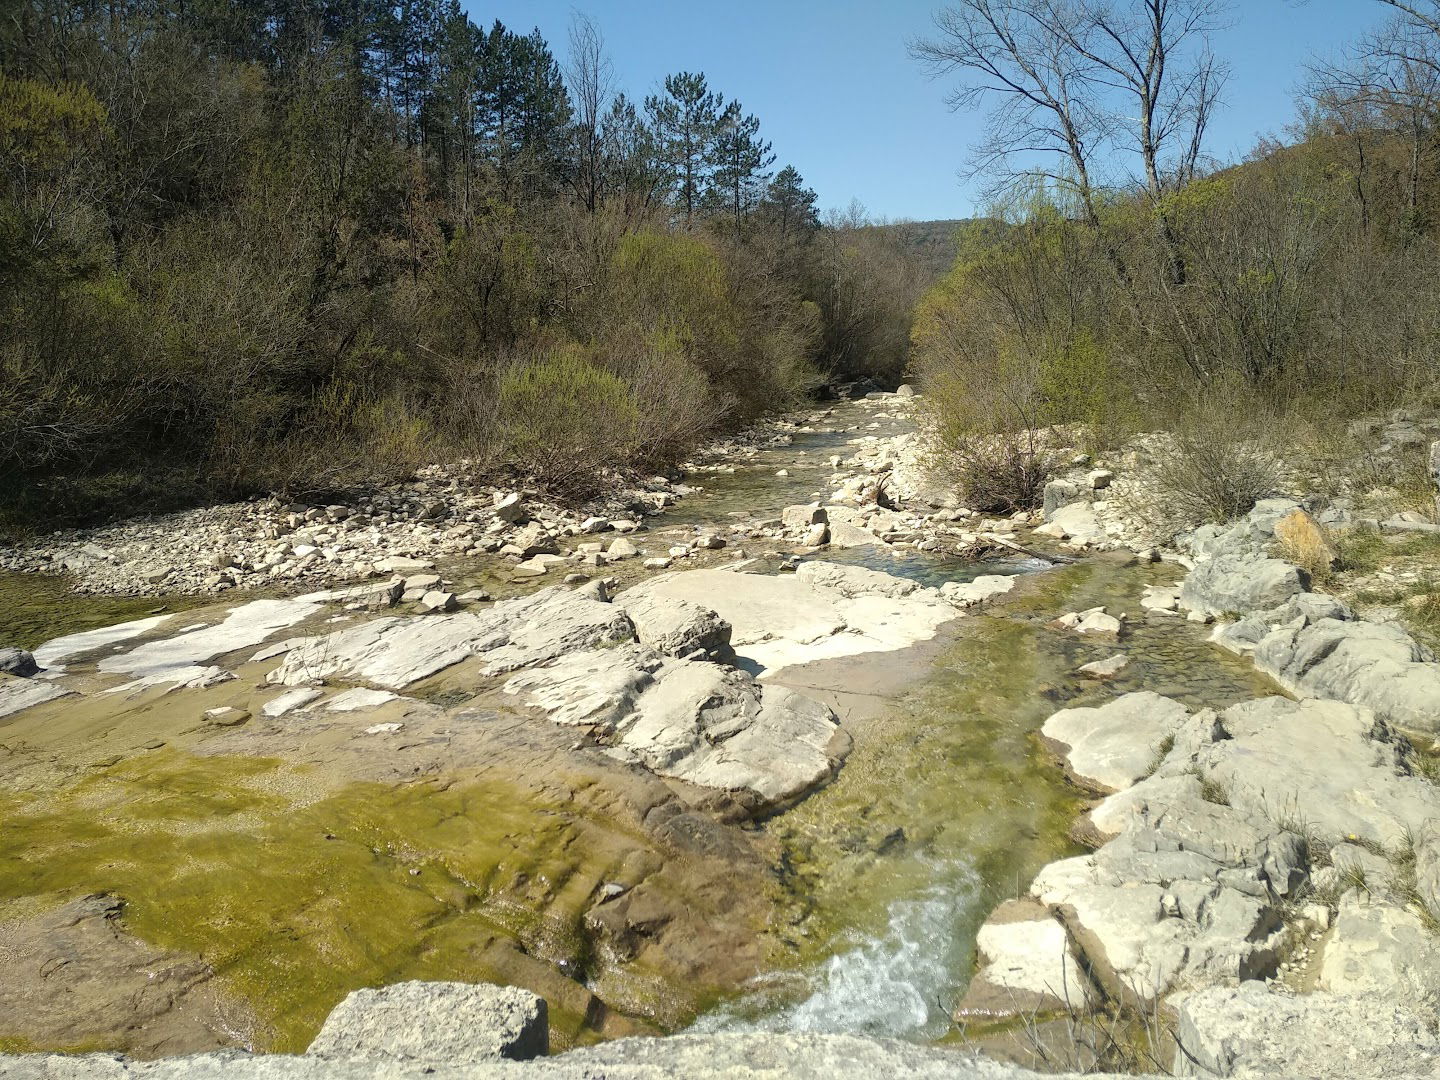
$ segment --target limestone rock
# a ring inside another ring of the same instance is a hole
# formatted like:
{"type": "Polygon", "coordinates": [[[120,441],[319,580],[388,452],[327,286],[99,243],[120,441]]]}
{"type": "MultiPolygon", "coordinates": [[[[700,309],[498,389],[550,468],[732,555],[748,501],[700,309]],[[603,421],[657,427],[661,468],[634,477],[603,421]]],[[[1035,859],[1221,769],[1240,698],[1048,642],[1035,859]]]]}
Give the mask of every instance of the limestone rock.
{"type": "Polygon", "coordinates": [[[940,587],[940,594],[947,601],[957,607],[964,609],[977,606],[994,597],[1010,592],[1014,587],[1016,579],[1013,575],[982,575],[969,582],[947,582],[940,587]]]}
{"type": "Polygon", "coordinates": [[[751,792],[765,807],[786,803],[831,778],[848,751],[849,741],[828,708],[786,687],[760,685],[748,673],[714,664],[668,658],[643,645],[580,652],[512,677],[503,689],[544,710],[553,722],[592,725],[611,735],[612,755],[644,765],[653,772],[704,787],[751,792]]]}
{"type": "Polygon", "coordinates": [[[703,659],[723,659],[731,654],[731,626],[711,609],[683,600],[642,594],[626,595],[620,605],[633,622],[639,642],[667,655],[703,659]]]}
{"type": "Polygon", "coordinates": [[[1042,726],[1043,737],[1062,746],[1069,770],[1084,784],[1108,792],[1123,790],[1147,775],[1157,763],[1159,751],[1167,740],[1171,739],[1188,718],[1190,712],[1181,704],[1148,690],[1125,695],[1101,707],[1065,709],[1052,715],[1042,726]]]}
{"type": "Polygon", "coordinates": [[[1043,518],[1048,523],[1061,508],[1084,497],[1081,487],[1072,481],[1057,479],[1047,482],[1043,494],[1043,518]]]}
{"type": "Polygon", "coordinates": [[[1159,842],[1143,830],[1114,839],[1094,855],[1068,859],[1045,866],[1032,885],[1030,894],[1058,914],[1084,953],[1088,969],[1109,995],[1145,1006],[1182,985],[1231,984],[1239,980],[1264,977],[1274,971],[1284,932],[1278,913],[1265,901],[1217,882],[1218,864],[1196,853],[1177,852],[1168,862],[1145,858],[1121,863],[1122,867],[1144,867],[1143,878],[1126,877],[1101,855],[1114,845],[1148,840],[1153,848],[1159,842]]]}
{"type": "Polygon", "coordinates": [[[1114,677],[1128,666],[1129,660],[1125,654],[1120,653],[1102,660],[1091,662],[1080,666],[1077,671],[1082,677],[1097,680],[1106,680],[1114,677]]]}
{"type": "Polygon", "coordinates": [[[12,715],[22,710],[69,694],[71,691],[54,682],[18,677],[0,673],[0,718],[12,715]]]}
{"type": "Polygon", "coordinates": [[[619,560],[634,557],[639,554],[639,550],[634,543],[622,536],[613,541],[605,551],[607,558],[611,560],[619,560]]]}
{"type": "Polygon", "coordinates": [[[623,612],[612,606],[557,587],[498,604],[483,612],[410,618],[384,617],[321,637],[308,639],[288,652],[282,664],[267,677],[271,683],[296,685],[335,675],[366,681],[397,690],[472,656],[483,656],[487,673],[502,673],[609,642],[633,641],[633,627],[623,612]]]}
{"type": "Polygon", "coordinates": [[[957,1022],[993,1020],[1005,1016],[1028,1016],[1037,1012],[1083,1008],[1096,998],[1096,992],[1070,948],[1065,929],[1048,910],[1031,899],[1009,900],[992,912],[977,934],[976,947],[980,967],[953,1013],[957,1022]]]}
{"type": "Polygon", "coordinates": [[[1434,1019],[1440,1016],[1440,941],[1415,912],[1359,890],[1352,890],[1342,899],[1331,938],[1327,941],[1321,961],[1318,987],[1340,994],[1385,999],[1409,1006],[1434,1019]]]}
{"type": "Polygon", "coordinates": [[[251,714],[245,710],[227,706],[209,709],[204,711],[202,718],[205,723],[220,727],[240,726],[250,719],[251,714]]]}
{"type": "Polygon", "coordinates": [[[454,1068],[501,1059],[524,1060],[544,1056],[548,1049],[548,1014],[545,1000],[520,988],[473,984],[411,981],[377,989],[354,990],[331,1012],[307,1053],[318,1056],[454,1068]]]}
{"type": "Polygon", "coordinates": [[[1333,699],[1371,708],[1382,719],[1416,731],[1440,734],[1440,667],[1430,652],[1397,625],[1322,618],[1308,625],[1285,625],[1268,633],[1254,648],[1254,664],[1300,696],[1333,699]]]}
{"type": "Polygon", "coordinates": [[[1410,774],[1409,746],[1369,710],[1337,702],[1301,701],[1272,697],[1237,704],[1221,713],[1221,724],[1230,737],[1199,749],[1196,765],[1211,782],[1225,791],[1231,805],[1272,821],[1292,821],[1326,844],[1334,844],[1352,836],[1393,849],[1436,814],[1435,786],[1410,774]]]}
{"type": "Polygon", "coordinates": [[[941,626],[957,617],[955,609],[940,599],[939,593],[910,581],[867,569],[814,561],[802,563],[793,575],[766,575],[709,568],[659,576],[632,587],[621,599],[633,595],[651,595],[683,599],[715,610],[732,628],[731,644],[739,656],[766,672],[797,663],[904,647],[935,636],[941,626]]]}
{"type": "Polygon", "coordinates": [[[804,529],[815,524],[826,524],[829,520],[827,512],[819,503],[795,505],[784,508],[781,513],[782,524],[786,528],[804,529]]]}
{"type": "Polygon", "coordinates": [[[35,675],[40,669],[36,663],[34,657],[30,652],[16,648],[0,648],[0,674],[7,674],[19,677],[29,677],[35,675]]]}
{"type": "Polygon", "coordinates": [[[1175,1055],[1175,1076],[1254,1077],[1302,1076],[1318,1080],[1350,1080],[1355,1077],[1425,1076],[1440,1053],[1440,1037],[1414,1014],[1391,1003],[1320,992],[1300,995],[1277,994],[1258,982],[1246,982],[1237,987],[1208,988],[1173,999],[1178,1011],[1176,1036],[1186,1052],[1175,1055]]]}
{"type": "Polygon", "coordinates": [[[1180,596],[1181,607],[1217,615],[1233,612],[1241,614],[1276,607],[1297,594],[1307,591],[1310,580],[1304,571],[1282,560],[1249,554],[1217,556],[1196,566],[1185,579],[1180,596]]]}
{"type": "Polygon", "coordinates": [[[512,492],[498,498],[494,506],[494,514],[500,520],[512,524],[524,522],[527,516],[519,494],[512,492]]]}
{"type": "Polygon", "coordinates": [[[830,524],[829,531],[829,542],[833,547],[844,548],[875,545],[881,545],[885,543],[878,536],[866,529],[843,522],[836,521],[830,524]]]}

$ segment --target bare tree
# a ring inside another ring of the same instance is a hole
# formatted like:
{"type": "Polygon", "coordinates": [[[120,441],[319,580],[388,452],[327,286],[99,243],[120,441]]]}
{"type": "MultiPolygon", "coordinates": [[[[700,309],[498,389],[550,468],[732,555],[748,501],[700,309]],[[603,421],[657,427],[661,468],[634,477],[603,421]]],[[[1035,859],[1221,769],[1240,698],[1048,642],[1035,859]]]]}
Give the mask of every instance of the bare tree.
{"type": "Polygon", "coordinates": [[[1379,137],[1400,137],[1409,151],[1405,186],[1407,211],[1412,221],[1418,213],[1421,177],[1425,162],[1435,149],[1435,133],[1440,124],[1440,21],[1423,15],[1416,6],[1380,1],[1401,11],[1387,26],[1361,39],[1341,62],[1313,64],[1304,89],[1316,108],[1317,119],[1350,139],[1357,152],[1357,196],[1361,199],[1362,227],[1367,232],[1370,224],[1364,177],[1368,164],[1365,152],[1366,141],[1379,137]]]}
{"type": "Polygon", "coordinates": [[[975,150],[970,174],[996,176],[998,187],[1009,187],[1016,179],[1042,177],[1074,195],[1087,222],[1099,226],[1096,193],[1091,174],[1093,148],[1104,140],[1103,116],[1096,108],[1090,83],[1097,73],[1093,62],[1071,46],[1066,26],[1081,34],[1078,5],[1067,0],[964,0],[935,14],[937,37],[912,41],[910,51],[936,78],[958,73],[964,81],[946,97],[953,110],[990,107],[986,138],[975,150]]]}
{"type": "Polygon", "coordinates": [[[954,109],[991,104],[988,133],[975,158],[974,170],[1014,177],[1017,158],[1032,165],[1018,173],[1048,177],[1076,195],[1086,221],[1098,227],[1096,185],[1104,164],[1126,151],[1140,158],[1140,183],[1154,205],[1170,258],[1169,274],[1172,284],[1184,284],[1184,268],[1176,238],[1161,206],[1162,196],[1191,180],[1199,169],[1205,134],[1225,79],[1225,71],[1208,49],[1208,35],[1223,24],[1227,0],[966,0],[937,14],[938,38],[912,43],[912,52],[936,75],[959,73],[965,82],[948,97],[954,109]],[[1034,165],[1036,156],[1060,160],[1061,168],[1034,165]]]}
{"type": "Polygon", "coordinates": [[[614,87],[613,66],[604,49],[604,40],[597,24],[590,16],[578,12],[573,15],[569,31],[569,63],[565,71],[573,112],[573,122],[576,142],[574,174],[572,180],[576,195],[591,214],[596,211],[601,196],[605,152],[602,124],[614,87]]]}

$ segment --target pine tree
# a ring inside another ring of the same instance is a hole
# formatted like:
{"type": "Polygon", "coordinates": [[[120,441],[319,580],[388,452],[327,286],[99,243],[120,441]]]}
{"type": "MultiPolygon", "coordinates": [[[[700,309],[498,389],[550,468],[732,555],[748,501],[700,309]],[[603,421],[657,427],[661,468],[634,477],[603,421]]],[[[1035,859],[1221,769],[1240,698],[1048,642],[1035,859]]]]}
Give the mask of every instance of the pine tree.
{"type": "Polygon", "coordinates": [[[731,215],[736,236],[739,237],[745,217],[759,200],[769,174],[764,171],[776,160],[769,143],[759,138],[759,119],[753,115],[742,115],[739,102],[732,102],[720,117],[713,161],[711,201],[722,206],[731,215]]]}
{"type": "Polygon", "coordinates": [[[783,238],[795,233],[806,233],[817,229],[820,223],[816,206],[817,196],[815,191],[804,186],[803,176],[792,166],[787,164],[769,183],[757,212],[768,224],[773,224],[783,238]]]}
{"type": "Polygon", "coordinates": [[[691,223],[708,188],[715,158],[722,112],[722,97],[717,93],[709,91],[704,74],[682,72],[665,78],[663,95],[651,95],[645,99],[645,109],[654,128],[661,157],[669,168],[679,208],[683,211],[687,224],[691,223]]]}

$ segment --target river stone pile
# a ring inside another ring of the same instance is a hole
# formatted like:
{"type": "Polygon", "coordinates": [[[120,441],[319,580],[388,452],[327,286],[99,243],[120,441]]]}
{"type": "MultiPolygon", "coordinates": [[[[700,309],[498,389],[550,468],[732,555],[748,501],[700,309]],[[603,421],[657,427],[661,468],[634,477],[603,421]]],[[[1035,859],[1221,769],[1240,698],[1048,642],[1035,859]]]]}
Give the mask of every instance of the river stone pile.
{"type": "Polygon", "coordinates": [[[440,558],[498,553],[519,562],[557,553],[559,539],[635,530],[646,516],[656,514],[690,490],[663,477],[652,477],[638,487],[618,489],[597,503],[572,509],[542,498],[534,489],[516,490],[471,483],[466,470],[453,465],[423,469],[415,481],[401,486],[359,494],[342,504],[310,505],[266,499],[217,506],[83,530],[64,530],[15,547],[0,548],[0,570],[69,573],[79,591],[139,595],[217,592],[298,584],[323,585],[394,573],[411,574],[431,568],[440,558]]]}

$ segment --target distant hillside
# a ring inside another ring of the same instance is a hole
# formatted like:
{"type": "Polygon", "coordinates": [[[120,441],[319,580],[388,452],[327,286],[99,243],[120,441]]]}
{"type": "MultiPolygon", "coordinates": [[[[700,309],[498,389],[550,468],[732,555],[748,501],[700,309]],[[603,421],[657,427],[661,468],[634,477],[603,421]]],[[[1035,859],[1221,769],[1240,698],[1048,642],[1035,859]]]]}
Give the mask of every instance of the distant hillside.
{"type": "Polygon", "coordinates": [[[944,219],[946,220],[909,221],[880,225],[874,227],[899,236],[906,250],[924,268],[928,281],[937,279],[953,266],[958,250],[958,232],[982,223],[982,219],[944,219]]]}

